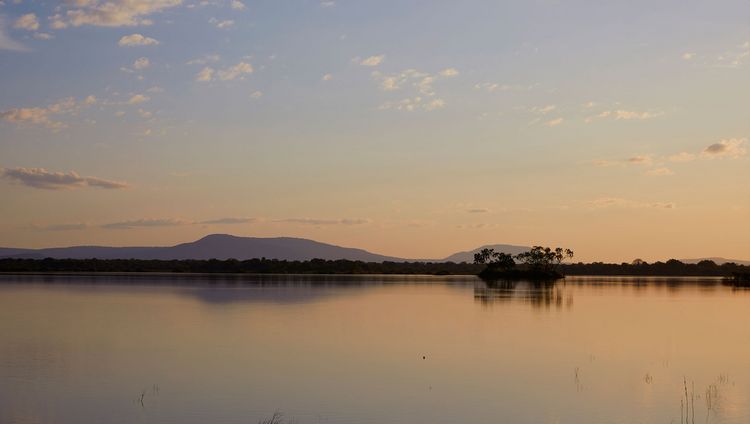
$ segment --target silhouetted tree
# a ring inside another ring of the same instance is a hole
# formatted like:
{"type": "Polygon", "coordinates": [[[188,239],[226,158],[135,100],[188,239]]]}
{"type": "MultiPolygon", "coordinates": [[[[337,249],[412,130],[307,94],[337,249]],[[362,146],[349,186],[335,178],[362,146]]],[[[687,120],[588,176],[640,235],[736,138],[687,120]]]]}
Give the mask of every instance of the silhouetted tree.
{"type": "Polygon", "coordinates": [[[549,247],[535,246],[530,251],[521,253],[515,256],[515,258],[524,264],[530,269],[538,271],[543,271],[548,272],[553,270],[562,263],[565,259],[574,257],[574,252],[570,249],[565,249],[558,247],[553,250],[549,247]]]}
{"type": "Polygon", "coordinates": [[[494,249],[487,249],[483,249],[474,255],[474,264],[486,264],[488,268],[495,270],[508,270],[515,267],[515,262],[512,255],[501,252],[495,252],[494,249]]]}

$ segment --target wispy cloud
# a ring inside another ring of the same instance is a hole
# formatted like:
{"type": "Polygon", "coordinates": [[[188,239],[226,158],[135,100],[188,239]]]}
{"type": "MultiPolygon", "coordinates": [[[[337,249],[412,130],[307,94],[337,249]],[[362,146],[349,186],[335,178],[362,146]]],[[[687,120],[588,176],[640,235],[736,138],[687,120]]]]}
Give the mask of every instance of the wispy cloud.
{"type": "Polygon", "coordinates": [[[695,154],[686,152],[680,152],[680,153],[672,155],[668,157],[668,160],[672,162],[689,162],[695,160],[697,156],[695,154]]]}
{"type": "Polygon", "coordinates": [[[439,75],[443,77],[454,77],[459,75],[459,71],[455,68],[446,68],[439,72],[439,75]]]}
{"type": "Polygon", "coordinates": [[[242,80],[245,76],[254,72],[252,65],[246,62],[240,62],[235,65],[222,69],[217,70],[211,67],[204,67],[195,77],[195,81],[202,82],[209,82],[217,79],[223,81],[231,81],[237,79],[242,80]]]}
{"type": "Polygon", "coordinates": [[[182,4],[182,0],[74,0],[64,2],[63,5],[73,6],[62,14],[55,15],[54,19],[56,29],[61,29],[71,25],[75,27],[85,25],[114,27],[127,26],[149,25],[154,24],[152,20],[145,17],[182,4]]]}
{"type": "Polygon", "coordinates": [[[615,110],[605,110],[596,115],[589,116],[585,120],[586,124],[598,119],[607,119],[619,121],[623,120],[627,121],[632,120],[645,120],[654,118],[663,115],[663,112],[657,111],[641,111],[619,109],[615,110]]]}
{"type": "Polygon", "coordinates": [[[721,54],[716,59],[715,67],[734,68],[740,68],[750,57],[750,39],[721,54]]]}
{"type": "Polygon", "coordinates": [[[730,138],[728,139],[723,139],[706,147],[700,153],[682,152],[669,156],[666,160],[673,162],[689,162],[701,159],[720,159],[725,158],[736,159],[747,155],[747,138],[730,138]]]}
{"type": "Polygon", "coordinates": [[[417,110],[431,111],[443,108],[446,104],[444,99],[436,97],[437,92],[433,84],[444,78],[453,78],[459,74],[455,68],[448,68],[434,74],[414,69],[408,69],[392,74],[385,74],[378,71],[373,71],[370,76],[378,83],[380,89],[384,91],[411,91],[411,96],[399,100],[384,102],[379,107],[380,111],[390,109],[410,112],[417,110]]]}
{"type": "Polygon", "coordinates": [[[135,94],[128,99],[127,104],[134,105],[144,103],[149,101],[150,97],[147,96],[142,94],[135,94]]]}
{"type": "Polygon", "coordinates": [[[39,29],[40,25],[37,16],[33,13],[29,13],[21,16],[16,20],[14,24],[14,28],[26,30],[31,31],[35,31],[39,29]]]}
{"type": "Polygon", "coordinates": [[[204,65],[213,62],[217,62],[221,59],[220,55],[216,54],[210,54],[199,58],[193,59],[185,63],[188,65],[193,65],[197,64],[200,65],[204,65]]]}
{"type": "Polygon", "coordinates": [[[199,224],[214,225],[229,225],[244,224],[255,223],[261,221],[261,219],[252,217],[228,217],[224,218],[202,221],[198,222],[199,224]]]}
{"type": "Polygon", "coordinates": [[[221,20],[214,18],[210,18],[208,22],[216,27],[216,28],[221,29],[228,29],[234,26],[234,20],[221,20]]]}
{"type": "Polygon", "coordinates": [[[74,114],[82,108],[97,103],[97,98],[93,96],[89,96],[79,101],[72,97],[62,99],[57,102],[44,107],[27,107],[7,109],[0,112],[0,119],[22,126],[29,125],[40,125],[55,130],[59,130],[68,126],[64,123],[55,119],[52,117],[61,115],[74,114]]]}
{"type": "Polygon", "coordinates": [[[737,158],[743,156],[747,153],[745,146],[747,142],[747,138],[734,138],[730,139],[725,139],[708,146],[701,152],[701,156],[707,158],[723,158],[721,157],[737,158]]]}
{"type": "Polygon", "coordinates": [[[83,177],[74,171],[66,172],[50,172],[43,168],[20,168],[4,169],[0,175],[5,179],[31,187],[39,189],[55,190],[74,189],[78,188],[91,187],[106,189],[121,189],[130,187],[129,183],[118,181],[109,180],[97,177],[83,177]]]}
{"type": "Polygon", "coordinates": [[[141,34],[137,33],[121,37],[119,41],[118,40],[118,45],[122,47],[145,46],[151,46],[160,44],[160,42],[156,39],[144,36],[141,34]]]}
{"type": "Polygon", "coordinates": [[[481,82],[474,85],[474,90],[482,90],[491,93],[495,92],[516,91],[528,91],[533,89],[539,85],[537,84],[531,84],[527,85],[517,84],[504,84],[492,82],[481,82]]]}
{"type": "Polygon", "coordinates": [[[664,167],[659,167],[661,168],[657,168],[651,169],[645,172],[646,175],[653,176],[669,176],[674,175],[674,171],[668,168],[664,167]]]}
{"type": "Polygon", "coordinates": [[[110,229],[131,229],[140,228],[163,227],[169,227],[194,224],[193,222],[175,218],[167,218],[163,219],[159,218],[147,218],[141,219],[124,221],[109,223],[101,225],[101,228],[110,229]]]}
{"type": "Polygon", "coordinates": [[[6,22],[4,16],[0,15],[0,50],[6,50],[24,52],[30,50],[24,46],[20,43],[11,39],[9,35],[6,32],[6,22]]]}
{"type": "Polygon", "coordinates": [[[644,208],[667,209],[673,209],[677,206],[671,202],[646,202],[614,197],[601,197],[587,202],[591,207],[598,208],[644,208]]]}
{"type": "Polygon", "coordinates": [[[431,100],[419,96],[411,98],[405,98],[398,101],[382,103],[379,107],[380,110],[386,110],[391,109],[410,112],[417,110],[432,111],[443,108],[445,105],[445,101],[439,98],[431,100]]]}
{"type": "Polygon", "coordinates": [[[375,55],[362,59],[358,58],[352,59],[357,63],[362,66],[374,67],[380,65],[385,59],[385,54],[375,55]]]}
{"type": "Polygon", "coordinates": [[[36,230],[41,231],[54,231],[52,232],[61,231],[75,231],[82,230],[86,229],[90,227],[87,223],[65,223],[61,224],[41,225],[32,225],[31,227],[36,230]]]}
{"type": "Polygon", "coordinates": [[[284,219],[277,219],[272,222],[281,223],[289,223],[296,224],[317,226],[340,225],[361,225],[370,223],[372,221],[368,219],[351,218],[335,219],[325,219],[303,218],[288,218],[284,219]]]}

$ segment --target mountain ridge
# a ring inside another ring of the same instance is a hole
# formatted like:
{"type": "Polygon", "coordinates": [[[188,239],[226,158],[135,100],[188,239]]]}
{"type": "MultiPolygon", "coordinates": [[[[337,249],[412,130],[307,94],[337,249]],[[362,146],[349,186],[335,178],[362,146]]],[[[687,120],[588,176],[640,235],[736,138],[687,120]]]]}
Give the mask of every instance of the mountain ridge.
{"type": "MultiPolygon", "coordinates": [[[[472,250],[460,251],[441,259],[416,259],[402,258],[374,253],[359,248],[345,247],[304,238],[290,237],[246,237],[227,234],[209,234],[195,241],[177,244],[172,246],[133,246],[119,247],[88,245],[34,249],[0,247],[0,258],[18,258],[41,259],[49,257],[56,259],[132,259],[175,260],[198,259],[234,259],[243,260],[257,258],[288,260],[300,260],[321,259],[330,260],[343,259],[370,262],[473,262],[473,254],[485,248],[514,255],[529,250],[528,246],[501,244],[485,245],[472,250]]],[[[712,260],[718,264],[729,262],[746,265],[750,265],[750,261],[727,259],[719,257],[708,257],[695,259],[680,259],[685,263],[696,263],[704,259],[712,260]]]]}

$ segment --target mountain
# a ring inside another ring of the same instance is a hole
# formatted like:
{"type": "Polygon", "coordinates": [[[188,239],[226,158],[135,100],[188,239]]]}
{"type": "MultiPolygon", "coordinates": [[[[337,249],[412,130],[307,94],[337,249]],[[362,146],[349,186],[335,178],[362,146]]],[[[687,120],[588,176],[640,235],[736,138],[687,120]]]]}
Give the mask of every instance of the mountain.
{"type": "MultiPolygon", "coordinates": [[[[489,248],[499,252],[515,255],[529,250],[531,247],[503,244],[485,245],[473,250],[458,252],[442,259],[408,259],[375,254],[362,249],[343,247],[300,238],[282,237],[271,238],[241,237],[224,234],[212,234],[195,241],[166,247],[125,247],[81,246],[35,249],[11,248],[0,248],[0,258],[18,258],[41,259],[45,258],[66,259],[144,259],[167,260],[196,259],[236,259],[241,260],[264,257],[269,259],[296,260],[324,259],[329,260],[343,259],[370,262],[392,261],[397,262],[415,261],[428,262],[473,262],[474,254],[485,248],[489,248]]],[[[727,262],[732,262],[742,265],[750,265],[750,261],[711,257],[695,259],[680,259],[684,263],[697,263],[702,260],[711,260],[720,265],[727,262]]]]}
{"type": "Polygon", "coordinates": [[[486,248],[490,249],[494,249],[495,252],[515,255],[530,250],[530,247],[526,246],[522,246],[500,244],[486,245],[470,251],[464,251],[456,253],[438,261],[443,262],[454,262],[458,263],[463,262],[468,262],[470,263],[474,261],[474,254],[486,248]]]}
{"type": "Polygon", "coordinates": [[[82,246],[36,249],[20,249],[0,248],[0,257],[32,258],[107,259],[157,259],[161,260],[186,259],[236,259],[241,260],[264,257],[269,259],[306,260],[318,258],[330,260],[339,259],[358,260],[370,262],[403,261],[405,259],[375,254],[361,249],[342,247],[306,239],[285,237],[271,238],[241,237],[223,234],[213,234],[193,242],[185,243],[169,247],[122,247],[82,246]]]}

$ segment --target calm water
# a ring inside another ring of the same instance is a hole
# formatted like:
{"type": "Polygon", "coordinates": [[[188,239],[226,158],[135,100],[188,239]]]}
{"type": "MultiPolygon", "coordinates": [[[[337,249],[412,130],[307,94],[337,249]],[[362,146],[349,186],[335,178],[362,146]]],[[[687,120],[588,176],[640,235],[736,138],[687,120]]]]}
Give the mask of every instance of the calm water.
{"type": "Polygon", "coordinates": [[[526,285],[489,289],[472,277],[461,278],[367,277],[256,277],[230,278],[150,276],[51,277],[1,276],[0,281],[0,423],[254,423],[278,410],[300,423],[679,423],[686,380],[697,423],[750,423],[750,291],[733,290],[710,280],[645,280],[609,278],[577,278],[547,289],[526,285]]]}

